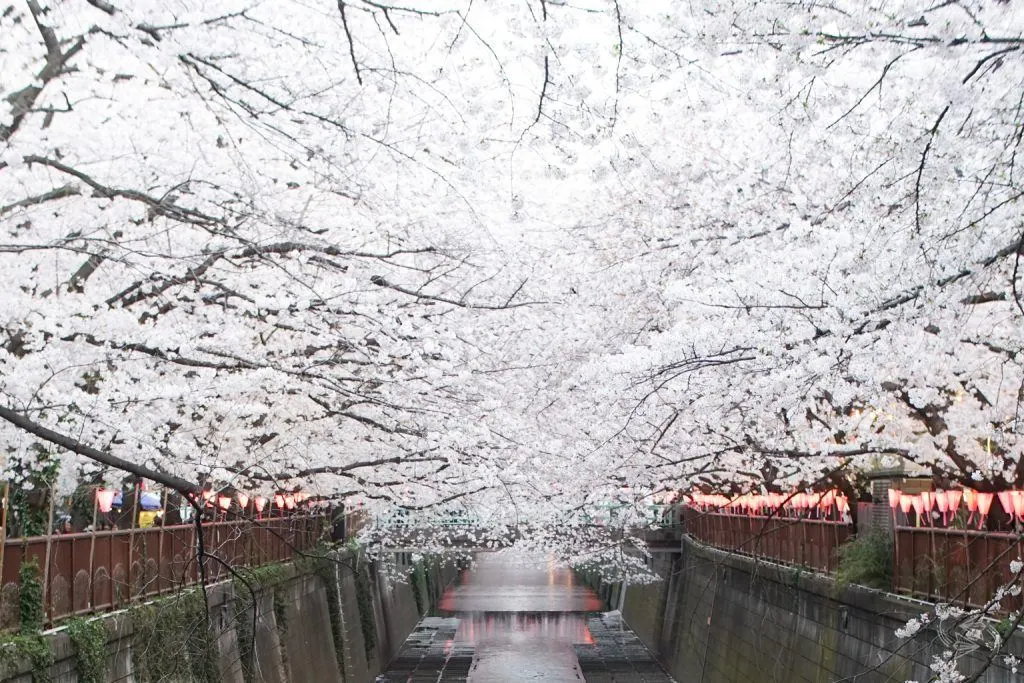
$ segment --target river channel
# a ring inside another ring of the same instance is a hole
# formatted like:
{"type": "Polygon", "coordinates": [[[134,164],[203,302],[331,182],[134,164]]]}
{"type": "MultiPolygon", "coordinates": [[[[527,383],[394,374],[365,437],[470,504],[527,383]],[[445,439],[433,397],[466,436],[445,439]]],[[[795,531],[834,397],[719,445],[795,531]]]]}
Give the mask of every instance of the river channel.
{"type": "Polygon", "coordinates": [[[472,569],[465,570],[441,597],[436,616],[426,617],[419,623],[379,682],[406,683],[422,681],[490,683],[526,681],[577,682],[627,682],[668,683],[672,682],[633,633],[613,614],[605,613],[603,601],[570,570],[540,559],[523,559],[504,554],[480,554],[472,569]]]}

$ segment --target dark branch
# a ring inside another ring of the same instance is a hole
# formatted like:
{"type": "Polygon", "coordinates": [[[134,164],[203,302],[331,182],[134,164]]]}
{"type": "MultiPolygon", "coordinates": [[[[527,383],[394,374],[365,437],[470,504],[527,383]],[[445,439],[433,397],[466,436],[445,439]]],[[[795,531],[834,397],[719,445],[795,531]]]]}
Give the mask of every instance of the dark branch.
{"type": "Polygon", "coordinates": [[[70,437],[52,430],[7,407],[0,406],[0,417],[18,428],[43,440],[107,466],[124,471],[166,486],[184,495],[197,494],[202,490],[198,484],[130,462],[82,443],[70,437]]]}
{"type": "Polygon", "coordinates": [[[356,56],[353,38],[348,23],[346,13],[346,5],[344,0],[338,0],[337,4],[348,43],[350,56],[358,83],[362,85],[363,83],[360,70],[356,56]]]}

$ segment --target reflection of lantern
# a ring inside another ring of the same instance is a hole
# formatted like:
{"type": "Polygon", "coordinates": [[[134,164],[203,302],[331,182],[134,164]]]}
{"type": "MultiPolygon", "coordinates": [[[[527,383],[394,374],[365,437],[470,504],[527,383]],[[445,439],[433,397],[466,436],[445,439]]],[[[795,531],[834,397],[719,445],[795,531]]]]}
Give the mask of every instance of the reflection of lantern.
{"type": "Polygon", "coordinates": [[[231,502],[230,496],[218,496],[218,505],[222,511],[226,511],[229,509],[231,502]]]}
{"type": "Polygon", "coordinates": [[[106,513],[111,512],[113,500],[115,495],[115,491],[111,489],[99,488],[96,491],[96,500],[98,508],[101,512],[106,513]]]}
{"type": "Polygon", "coordinates": [[[256,509],[258,513],[262,513],[268,501],[265,497],[259,496],[254,499],[254,504],[256,509]]]}
{"type": "Polygon", "coordinates": [[[244,509],[247,507],[249,501],[249,497],[246,493],[239,492],[235,495],[241,508],[244,509]]]}
{"type": "Polygon", "coordinates": [[[279,509],[284,508],[285,503],[284,496],[280,494],[276,494],[274,497],[274,503],[279,509]]]}
{"type": "Polygon", "coordinates": [[[284,498],[286,508],[290,510],[295,508],[295,496],[291,494],[287,494],[284,498]]]}

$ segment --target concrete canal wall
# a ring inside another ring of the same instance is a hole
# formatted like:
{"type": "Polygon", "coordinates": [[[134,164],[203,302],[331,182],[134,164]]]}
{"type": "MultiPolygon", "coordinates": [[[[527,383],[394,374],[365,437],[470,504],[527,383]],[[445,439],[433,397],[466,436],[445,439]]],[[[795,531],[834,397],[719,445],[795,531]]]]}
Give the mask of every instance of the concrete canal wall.
{"type": "MultiPolygon", "coordinates": [[[[945,649],[935,630],[925,628],[917,639],[899,640],[894,631],[910,618],[925,611],[924,605],[860,587],[839,588],[830,579],[713,550],[683,539],[681,553],[655,553],[652,567],[665,580],[648,586],[628,586],[623,606],[625,620],[677,680],[692,683],[819,683],[840,681],[858,683],[929,681],[934,674],[928,669],[934,655],[945,649]]],[[[1013,674],[998,661],[979,679],[987,683],[1005,683],[1022,680],[1021,674],[1013,674]]],[[[613,607],[619,605],[619,586],[601,586],[601,593],[613,607]]],[[[1024,652],[1024,642],[1016,637],[1009,647],[1020,658],[1024,652]]],[[[982,665],[982,653],[973,654],[970,665],[975,670],[982,665]]]]}
{"type": "Polygon", "coordinates": [[[145,683],[151,681],[193,683],[360,683],[372,681],[393,657],[425,611],[435,604],[443,589],[457,574],[454,565],[420,564],[411,582],[389,585],[373,568],[347,551],[337,551],[330,556],[242,573],[233,581],[209,587],[206,606],[199,592],[170,596],[102,619],[37,637],[9,637],[0,646],[0,681],[18,683],[145,683]],[[210,628],[202,627],[202,610],[209,609],[210,628]]]}

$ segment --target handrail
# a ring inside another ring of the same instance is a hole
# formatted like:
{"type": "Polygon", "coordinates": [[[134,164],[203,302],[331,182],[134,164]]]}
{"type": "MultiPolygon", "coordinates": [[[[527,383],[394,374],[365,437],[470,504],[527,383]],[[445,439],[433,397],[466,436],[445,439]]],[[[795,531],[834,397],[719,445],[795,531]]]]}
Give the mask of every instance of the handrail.
{"type": "MultiPolygon", "coordinates": [[[[42,570],[40,574],[45,586],[43,607],[48,625],[68,616],[122,608],[138,600],[150,599],[198,582],[197,543],[197,525],[190,523],[131,529],[112,529],[7,539],[3,544],[3,563],[0,568],[0,629],[17,628],[18,596],[21,578],[19,568],[24,561],[34,559],[42,570]]],[[[330,527],[326,516],[318,514],[293,514],[285,516],[258,519],[244,518],[202,522],[200,526],[204,537],[206,550],[234,568],[259,566],[264,564],[291,560],[295,554],[311,549],[330,527]]],[[[231,577],[221,562],[213,561],[206,565],[205,577],[209,582],[231,577]]]]}

